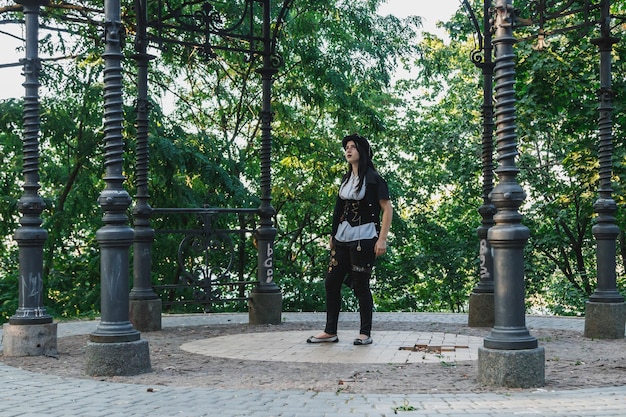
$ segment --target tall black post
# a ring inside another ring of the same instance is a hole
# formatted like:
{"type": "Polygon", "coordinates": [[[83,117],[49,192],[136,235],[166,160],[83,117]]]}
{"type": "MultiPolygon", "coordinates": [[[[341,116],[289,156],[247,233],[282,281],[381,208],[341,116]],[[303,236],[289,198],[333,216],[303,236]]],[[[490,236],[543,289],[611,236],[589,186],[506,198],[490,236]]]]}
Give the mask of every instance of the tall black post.
{"type": "Polygon", "coordinates": [[[133,287],[130,293],[130,321],[136,329],[143,332],[160,330],[162,326],[161,316],[162,310],[162,302],[158,296],[153,290],[151,282],[152,248],[155,233],[150,221],[152,209],[149,203],[150,196],[148,188],[149,156],[149,114],[150,106],[148,96],[148,72],[149,62],[153,57],[147,53],[148,42],[147,35],[147,0],[136,0],[137,30],[135,45],[136,53],[134,57],[137,65],[137,88],[136,125],[137,129],[136,138],[136,202],[133,209],[134,227],[134,274],[133,287]]]}
{"type": "Polygon", "coordinates": [[[598,216],[592,232],[596,240],[597,278],[597,287],[586,305],[585,326],[584,335],[588,337],[601,338],[624,338],[626,311],[623,297],[616,289],[616,240],[619,234],[619,228],[615,222],[616,203],[612,197],[612,152],[613,148],[612,115],[613,109],[612,102],[613,92],[611,87],[612,61],[611,55],[613,46],[619,40],[610,34],[610,0],[603,0],[601,4],[600,36],[592,41],[598,46],[600,57],[599,123],[599,196],[594,205],[594,209],[598,216]]]}
{"type": "Polygon", "coordinates": [[[497,0],[496,5],[495,33],[493,44],[495,48],[496,136],[498,167],[496,171],[499,181],[491,193],[491,199],[497,211],[494,217],[495,225],[488,230],[488,238],[493,249],[494,275],[494,326],[484,341],[484,347],[479,348],[479,381],[484,384],[526,388],[545,385],[545,356],[543,348],[538,347],[537,339],[531,336],[525,324],[525,302],[523,250],[530,232],[521,222],[522,216],[518,211],[526,196],[516,179],[519,170],[514,160],[518,157],[515,118],[515,64],[513,27],[515,12],[511,0],[497,0]]]}
{"type": "MultiPolygon", "coordinates": [[[[483,50],[478,52],[478,56],[472,55],[472,61],[482,70],[483,86],[483,97],[482,114],[483,124],[482,147],[482,166],[483,178],[482,193],[483,203],[478,211],[482,218],[481,226],[476,230],[480,241],[479,252],[480,265],[479,274],[479,281],[472,291],[469,302],[468,326],[473,327],[492,327],[494,323],[494,296],[493,259],[491,251],[491,245],[487,237],[488,231],[494,224],[493,217],[496,210],[490,199],[490,194],[493,189],[493,131],[494,127],[493,114],[494,109],[493,102],[493,72],[494,68],[490,11],[492,0],[483,0],[483,50]]],[[[469,3],[465,1],[466,6],[471,11],[469,3]]]]}
{"type": "Polygon", "coordinates": [[[22,61],[25,79],[24,85],[25,89],[23,117],[24,122],[23,145],[23,172],[24,178],[23,193],[18,202],[18,209],[22,216],[19,221],[20,226],[15,232],[14,237],[19,247],[19,303],[17,311],[9,320],[9,324],[4,326],[3,350],[6,356],[31,356],[49,354],[56,354],[57,345],[56,334],[56,324],[43,306],[43,248],[48,235],[46,230],[41,227],[42,222],[41,215],[46,205],[39,193],[39,137],[40,131],[39,76],[41,65],[38,52],[40,7],[48,3],[46,0],[22,0],[16,2],[23,6],[26,34],[25,57],[22,61]]]}
{"type": "Polygon", "coordinates": [[[149,355],[147,342],[140,340],[140,334],[129,321],[129,249],[134,237],[133,230],[129,227],[126,212],[131,202],[130,196],[123,186],[125,179],[123,172],[123,116],[122,49],[124,30],[121,21],[121,7],[120,0],[105,0],[104,7],[105,14],[104,87],[104,114],[105,188],[100,194],[99,203],[104,213],[103,220],[104,226],[97,231],[96,238],[100,245],[101,279],[101,321],[96,330],[90,334],[86,354],[86,371],[88,375],[131,375],[149,371],[150,367],[149,355]]]}
{"type": "Polygon", "coordinates": [[[259,208],[260,224],[256,232],[256,237],[258,253],[258,281],[250,296],[249,307],[249,323],[254,324],[280,324],[282,309],[282,295],[274,280],[275,276],[274,261],[274,242],[276,234],[276,230],[273,225],[273,217],[276,211],[271,204],[271,162],[272,140],[271,125],[273,115],[271,105],[271,92],[274,74],[278,71],[273,63],[271,41],[271,7],[270,0],[263,0],[261,4],[263,8],[263,67],[258,70],[262,78],[261,143],[261,177],[260,181],[261,193],[261,204],[259,208]]]}

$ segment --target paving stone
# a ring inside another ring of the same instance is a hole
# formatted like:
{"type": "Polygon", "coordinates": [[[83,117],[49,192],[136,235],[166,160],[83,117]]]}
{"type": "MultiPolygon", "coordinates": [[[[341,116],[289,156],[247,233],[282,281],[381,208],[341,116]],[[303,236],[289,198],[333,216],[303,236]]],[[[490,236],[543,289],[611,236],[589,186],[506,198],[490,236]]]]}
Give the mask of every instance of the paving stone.
{"type": "MultiPolygon", "coordinates": [[[[0,364],[0,417],[61,417],[90,415],[171,417],[222,416],[270,417],[275,416],[364,416],[418,415],[424,417],[480,416],[484,417],[530,415],[558,417],[589,416],[622,416],[626,407],[626,386],[560,391],[524,390],[503,395],[494,393],[406,394],[356,394],[331,392],[251,390],[224,390],[183,387],[159,387],[158,392],[148,393],[149,386],[113,383],[94,380],[80,380],[33,373],[0,364]]],[[[371,350],[372,357],[387,361],[401,359],[390,359],[386,352],[393,351],[395,355],[408,355],[396,345],[432,343],[433,333],[387,332],[373,332],[374,345],[357,347],[371,350]],[[375,351],[378,344],[380,352],[375,351]]],[[[163,327],[234,323],[247,323],[247,314],[219,314],[163,316],[163,327]]],[[[466,314],[395,313],[377,313],[381,320],[404,322],[414,320],[450,323],[468,323],[466,314]]],[[[526,322],[529,328],[539,328],[584,331],[584,318],[529,317],[526,322]]],[[[332,346],[305,346],[303,335],[296,332],[286,332],[282,341],[287,346],[280,354],[290,353],[292,359],[301,349],[310,348],[309,353],[317,351],[327,353],[332,346]]],[[[97,326],[97,322],[59,322],[59,337],[71,335],[90,334],[97,326]]],[[[471,338],[442,334],[440,340],[444,346],[455,346],[455,355],[469,355],[457,346],[465,344],[470,352],[474,345],[471,338]]],[[[324,313],[283,313],[283,321],[323,323],[324,313]]],[[[334,360],[345,359],[344,354],[354,349],[349,336],[337,345],[334,360]]],[[[358,321],[358,314],[342,314],[345,321],[358,321]]],[[[259,354],[266,354],[266,348],[254,350],[259,354]]],[[[418,357],[424,353],[409,352],[418,357]]]]}

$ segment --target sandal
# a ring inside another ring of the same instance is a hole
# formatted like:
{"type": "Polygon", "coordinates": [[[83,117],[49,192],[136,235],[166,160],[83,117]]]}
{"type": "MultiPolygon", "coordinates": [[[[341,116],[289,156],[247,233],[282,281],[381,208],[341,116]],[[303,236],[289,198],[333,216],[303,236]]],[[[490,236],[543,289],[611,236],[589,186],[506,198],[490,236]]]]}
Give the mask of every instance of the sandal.
{"type": "Polygon", "coordinates": [[[366,339],[362,339],[358,338],[354,339],[353,345],[368,345],[373,343],[373,339],[372,338],[368,336],[366,339]]]}
{"type": "Polygon", "coordinates": [[[307,343],[337,343],[339,340],[337,335],[332,335],[332,336],[321,338],[317,338],[319,337],[312,336],[307,339],[307,343]]]}

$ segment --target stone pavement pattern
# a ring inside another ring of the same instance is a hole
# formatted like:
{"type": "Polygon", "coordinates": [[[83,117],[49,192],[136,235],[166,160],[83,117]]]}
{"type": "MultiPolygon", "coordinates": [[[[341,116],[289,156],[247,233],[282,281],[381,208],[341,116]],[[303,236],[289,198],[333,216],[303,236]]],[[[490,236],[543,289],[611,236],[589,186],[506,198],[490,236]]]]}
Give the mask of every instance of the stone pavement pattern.
{"type": "MultiPolygon", "coordinates": [[[[181,345],[182,350],[202,355],[234,359],[304,363],[436,363],[444,361],[451,363],[459,361],[478,360],[478,347],[482,345],[482,338],[441,332],[381,331],[374,332],[375,343],[366,347],[354,346],[350,337],[340,338],[339,343],[302,344],[311,334],[311,330],[305,331],[292,331],[251,334],[241,334],[201,339],[181,345]]],[[[352,334],[353,330],[339,328],[339,334],[352,334]]]]}
{"type": "MultiPolygon", "coordinates": [[[[32,373],[0,364],[0,416],[248,416],[255,417],[286,416],[395,416],[513,416],[526,415],[549,416],[626,416],[626,386],[562,391],[548,391],[543,389],[521,390],[507,393],[385,394],[364,394],[286,390],[282,391],[262,389],[256,390],[208,389],[160,386],[156,388],[145,385],[110,383],[89,379],[62,378],[57,376],[32,373]]],[[[193,316],[164,316],[163,327],[225,323],[247,323],[247,314],[210,314],[193,316]]],[[[527,317],[528,327],[582,331],[585,320],[572,318],[527,317]]],[[[95,329],[97,322],[80,322],[76,323],[59,323],[59,336],[87,334],[95,329]]],[[[455,323],[467,322],[467,316],[462,314],[428,314],[428,320],[455,323]]],[[[283,313],[284,321],[320,321],[319,313],[283,313]]],[[[385,320],[410,321],[413,314],[423,318],[426,313],[385,313],[385,320]]],[[[283,344],[302,343],[301,335],[284,340],[283,344]]],[[[263,346],[257,346],[256,352],[264,352],[263,346]]]]}

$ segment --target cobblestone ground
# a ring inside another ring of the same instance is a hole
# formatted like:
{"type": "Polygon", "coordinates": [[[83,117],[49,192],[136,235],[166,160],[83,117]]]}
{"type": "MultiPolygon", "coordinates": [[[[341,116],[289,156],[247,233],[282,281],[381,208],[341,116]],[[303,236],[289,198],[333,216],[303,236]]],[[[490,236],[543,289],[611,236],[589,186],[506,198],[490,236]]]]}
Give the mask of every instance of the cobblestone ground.
{"type": "MultiPolygon", "coordinates": [[[[70,416],[235,416],[258,417],[283,416],[373,416],[384,417],[398,415],[430,417],[535,415],[556,417],[597,416],[623,416],[626,405],[623,362],[624,340],[598,341],[581,338],[584,320],[542,317],[528,317],[528,327],[546,351],[546,386],[532,389],[492,389],[476,385],[476,362],[359,364],[355,363],[297,363],[274,360],[269,361],[229,359],[185,352],[180,349],[182,343],[223,336],[262,333],[319,331],[324,315],[310,313],[283,314],[285,323],[278,326],[247,326],[247,314],[164,317],[164,331],[141,334],[149,341],[153,371],[133,377],[87,378],[82,370],[86,334],[96,329],[97,322],[63,323],[59,324],[59,356],[54,358],[1,358],[0,371],[0,417],[25,416],[65,417],[70,416]]],[[[391,313],[375,315],[379,331],[452,332],[483,337],[489,330],[466,328],[467,315],[391,313]]],[[[349,338],[356,327],[356,315],[344,314],[340,326],[349,338]]],[[[305,345],[299,337],[293,340],[295,349],[305,345]]]]}

